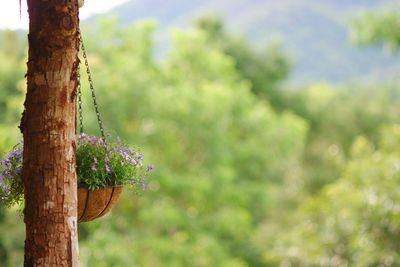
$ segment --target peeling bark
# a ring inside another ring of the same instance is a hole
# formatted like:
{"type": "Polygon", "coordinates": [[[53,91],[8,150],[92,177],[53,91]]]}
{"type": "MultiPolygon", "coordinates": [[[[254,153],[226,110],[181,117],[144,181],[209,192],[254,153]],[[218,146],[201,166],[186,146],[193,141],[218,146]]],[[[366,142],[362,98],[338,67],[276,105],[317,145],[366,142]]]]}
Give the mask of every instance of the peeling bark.
{"type": "Polygon", "coordinates": [[[29,53],[27,78],[28,88],[25,103],[25,111],[20,127],[23,132],[24,140],[24,154],[23,171],[25,198],[24,220],[26,227],[25,254],[24,267],[47,266],[59,266],[78,267],[77,202],[77,187],[75,161],[75,128],[76,100],[75,91],[77,84],[77,78],[76,67],[78,63],[77,54],[79,48],[78,29],[78,7],[77,0],[27,0],[30,20],[29,29],[29,53]]]}

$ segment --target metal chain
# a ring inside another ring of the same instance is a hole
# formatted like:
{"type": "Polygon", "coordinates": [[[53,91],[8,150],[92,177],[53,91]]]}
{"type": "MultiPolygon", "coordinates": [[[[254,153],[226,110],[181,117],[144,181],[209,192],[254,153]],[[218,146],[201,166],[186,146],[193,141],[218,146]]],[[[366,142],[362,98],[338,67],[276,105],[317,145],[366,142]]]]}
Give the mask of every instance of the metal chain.
{"type": "Polygon", "coordinates": [[[81,135],[83,132],[83,117],[82,100],[81,86],[80,67],[78,63],[77,74],[78,83],[77,87],[78,103],[78,109],[79,129],[81,135]]]}
{"type": "Polygon", "coordinates": [[[83,41],[82,35],[79,32],[79,37],[81,45],[82,53],[84,59],[84,63],[86,68],[86,71],[88,78],[90,88],[92,97],[97,119],[98,125],[100,130],[101,136],[105,142],[105,135],[103,125],[100,114],[98,105],[94,88],[93,83],[92,77],[89,66],[85,47],[83,41]]]}

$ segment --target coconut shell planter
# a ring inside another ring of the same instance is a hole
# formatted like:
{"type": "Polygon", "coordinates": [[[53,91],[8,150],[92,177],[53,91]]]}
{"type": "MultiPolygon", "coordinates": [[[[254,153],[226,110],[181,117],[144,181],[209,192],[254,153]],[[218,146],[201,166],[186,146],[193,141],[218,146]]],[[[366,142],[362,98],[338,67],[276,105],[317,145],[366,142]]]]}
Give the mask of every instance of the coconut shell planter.
{"type": "Polygon", "coordinates": [[[102,188],[95,190],[90,190],[86,188],[82,187],[78,187],[78,222],[87,222],[101,217],[105,215],[110,212],[117,202],[123,190],[123,186],[111,186],[109,187],[102,188]]]}

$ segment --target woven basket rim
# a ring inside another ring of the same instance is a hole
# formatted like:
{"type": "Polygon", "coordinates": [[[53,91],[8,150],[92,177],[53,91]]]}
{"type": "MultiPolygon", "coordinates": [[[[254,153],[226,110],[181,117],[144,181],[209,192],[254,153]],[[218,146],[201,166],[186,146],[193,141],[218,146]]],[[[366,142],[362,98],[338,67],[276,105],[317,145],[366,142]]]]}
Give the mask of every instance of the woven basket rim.
{"type": "Polygon", "coordinates": [[[111,185],[99,188],[92,190],[91,190],[86,186],[81,184],[79,185],[78,186],[78,190],[79,188],[84,189],[86,189],[90,191],[101,190],[101,189],[110,188],[117,188],[124,187],[124,185],[111,185]]]}

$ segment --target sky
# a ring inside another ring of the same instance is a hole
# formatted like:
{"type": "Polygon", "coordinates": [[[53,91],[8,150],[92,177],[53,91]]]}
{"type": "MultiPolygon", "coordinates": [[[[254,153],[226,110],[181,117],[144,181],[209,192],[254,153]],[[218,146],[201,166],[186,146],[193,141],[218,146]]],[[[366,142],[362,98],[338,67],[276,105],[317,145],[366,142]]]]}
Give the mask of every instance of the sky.
{"type": "MultiPolygon", "coordinates": [[[[3,0],[0,4],[0,29],[28,29],[28,15],[27,11],[26,0],[21,1],[22,5],[21,14],[21,18],[19,11],[19,0],[3,0]]],[[[116,6],[127,1],[128,0],[85,0],[85,4],[80,10],[80,18],[83,19],[97,13],[103,13],[116,6]]]]}

